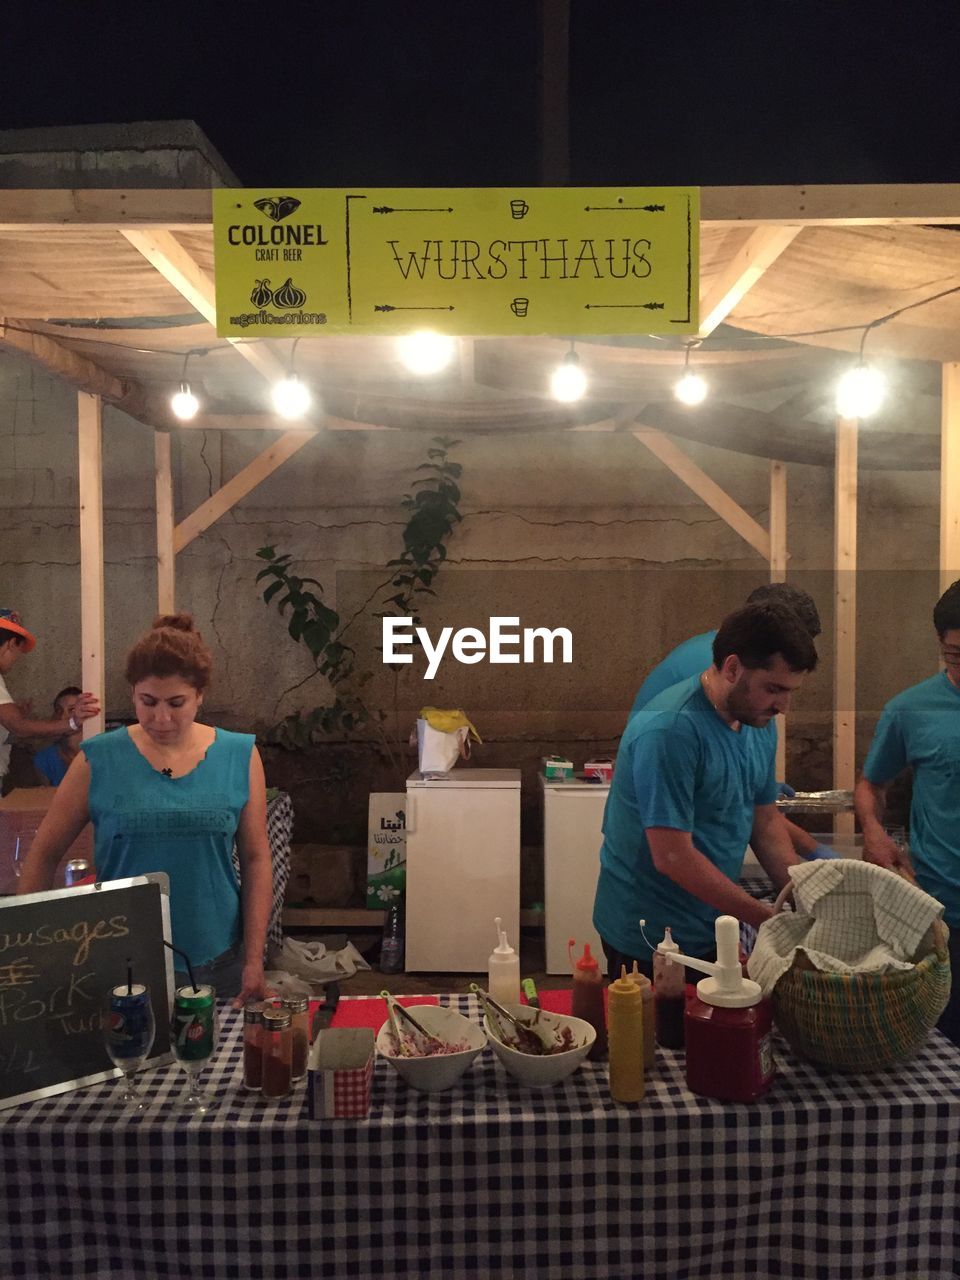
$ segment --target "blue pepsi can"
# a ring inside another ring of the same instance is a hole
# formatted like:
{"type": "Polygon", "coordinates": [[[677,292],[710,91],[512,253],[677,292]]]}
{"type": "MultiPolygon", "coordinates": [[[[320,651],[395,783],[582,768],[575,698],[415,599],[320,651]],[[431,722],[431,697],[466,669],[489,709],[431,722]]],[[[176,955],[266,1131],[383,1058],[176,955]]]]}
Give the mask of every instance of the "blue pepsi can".
{"type": "Polygon", "coordinates": [[[109,1055],[114,1061],[145,1058],[149,1053],[153,1042],[155,1026],[149,991],[145,985],[136,983],[129,987],[125,984],[111,989],[109,1000],[109,1010],[105,1035],[109,1055]]]}

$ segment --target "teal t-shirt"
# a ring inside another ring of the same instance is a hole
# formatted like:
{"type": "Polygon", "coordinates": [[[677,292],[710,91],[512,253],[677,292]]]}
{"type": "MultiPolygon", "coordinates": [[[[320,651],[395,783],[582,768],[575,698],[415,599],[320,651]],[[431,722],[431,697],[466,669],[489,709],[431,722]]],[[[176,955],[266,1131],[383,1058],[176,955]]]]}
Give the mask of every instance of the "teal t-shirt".
{"type": "Polygon", "coordinates": [[[898,694],[884,707],[862,772],[873,785],[885,785],[909,765],[914,771],[910,823],[910,849],[918,880],[924,890],[944,904],[946,922],[952,927],[960,926],[960,691],[944,671],[898,694]]]}
{"type": "Polygon", "coordinates": [[[652,669],[640,687],[629,715],[630,720],[657,696],[670,687],[695,675],[699,675],[713,664],[713,642],[717,632],[714,630],[691,637],[677,646],[656,666],[652,669]]]}
{"type": "Polygon", "coordinates": [[[249,767],[255,737],[218,729],[204,759],[184,778],[168,778],[155,769],[138,750],[125,728],[95,736],[81,745],[91,769],[88,805],[95,832],[95,861],[98,878],[108,880],[163,871],[169,876],[172,941],[198,966],[218,957],[237,943],[242,931],[239,887],[231,860],[238,823],[249,796],[249,767]]]}
{"type": "Polygon", "coordinates": [[[738,880],[752,828],[755,806],[773,804],[778,793],[775,775],[776,731],[774,721],[764,729],[745,726],[734,732],[717,714],[704,692],[697,674],[666,690],[630,721],[621,741],[603,822],[603,839],[593,921],[600,937],[624,954],[646,959],[651,953],[640,932],[639,918],[646,918],[645,932],[655,946],[668,925],[684,953],[707,954],[715,944],[715,922],[719,913],[655,869],[644,829],[656,826],[690,832],[695,847],[732,881],[738,880]]]}

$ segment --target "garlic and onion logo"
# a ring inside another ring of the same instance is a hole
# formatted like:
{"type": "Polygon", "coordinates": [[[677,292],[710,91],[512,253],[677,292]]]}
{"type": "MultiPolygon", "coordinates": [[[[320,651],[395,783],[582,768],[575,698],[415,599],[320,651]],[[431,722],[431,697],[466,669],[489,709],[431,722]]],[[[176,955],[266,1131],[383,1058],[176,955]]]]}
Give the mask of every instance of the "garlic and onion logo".
{"type": "Polygon", "coordinates": [[[292,278],[288,277],[284,283],[275,290],[271,290],[269,278],[257,280],[250,296],[251,305],[261,310],[271,305],[284,310],[296,310],[302,308],[307,302],[307,293],[293,284],[292,278]]]}
{"type": "Polygon", "coordinates": [[[271,221],[278,222],[294,213],[301,206],[301,201],[291,196],[278,196],[276,197],[267,197],[254,201],[254,207],[265,214],[271,221]]]}

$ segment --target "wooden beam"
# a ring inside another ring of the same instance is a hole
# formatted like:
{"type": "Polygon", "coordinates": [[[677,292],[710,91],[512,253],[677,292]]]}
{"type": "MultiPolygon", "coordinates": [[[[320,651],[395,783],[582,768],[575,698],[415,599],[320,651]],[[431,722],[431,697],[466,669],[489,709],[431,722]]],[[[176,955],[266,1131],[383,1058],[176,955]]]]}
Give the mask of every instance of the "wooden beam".
{"type": "MultiPolygon", "coordinates": [[[[835,607],[833,763],[834,789],[852,790],[855,783],[856,723],[856,648],[858,461],[858,420],[840,418],[836,424],[835,513],[835,572],[834,603],[835,607]]],[[[835,829],[838,833],[853,834],[853,814],[843,814],[836,817],[835,829]]]]}
{"type": "MultiPolygon", "coordinates": [[[[715,226],[778,225],[960,225],[960,184],[859,184],[796,186],[701,187],[701,223],[715,226]]],[[[208,190],[164,189],[160,190],[46,189],[0,191],[0,231],[23,229],[28,226],[36,230],[91,227],[120,230],[162,228],[169,231],[208,229],[212,226],[212,193],[208,190]]]]}
{"type": "Polygon", "coordinates": [[[960,363],[950,362],[942,366],[941,427],[940,517],[940,585],[941,593],[954,581],[960,578],[960,363]]]}
{"type": "MultiPolygon", "coordinates": [[[[787,483],[786,466],[783,462],[770,461],[770,503],[769,520],[770,542],[770,581],[775,584],[786,580],[787,558],[787,483]]],[[[780,717],[777,722],[776,774],[779,781],[786,778],[787,723],[785,717],[780,717]]]]}
{"type": "Polygon", "coordinates": [[[700,299],[700,337],[707,337],[729,315],[748,292],[800,233],[803,228],[798,226],[762,226],[753,231],[744,245],[709,284],[700,299]]]}
{"type": "Polygon", "coordinates": [[[83,689],[97,694],[101,704],[100,715],[83,721],[83,737],[87,738],[104,730],[105,674],[103,526],[102,507],[102,402],[98,396],[78,393],[79,500],[82,680],[83,689]]]}
{"type": "Polygon", "coordinates": [[[157,532],[157,571],[158,613],[167,614],[175,612],[175,561],[174,538],[175,523],[171,459],[171,435],[167,432],[157,431],[155,435],[156,502],[157,532]]]}
{"type": "Polygon", "coordinates": [[[714,481],[685,453],[674,442],[656,429],[642,427],[632,432],[635,438],[643,444],[672,472],[766,560],[770,559],[771,542],[769,533],[714,481]]]}
{"type": "Polygon", "coordinates": [[[287,432],[262,452],[174,529],[174,551],[179,552],[289,458],[316,436],[314,431],[291,430],[287,432]]]}

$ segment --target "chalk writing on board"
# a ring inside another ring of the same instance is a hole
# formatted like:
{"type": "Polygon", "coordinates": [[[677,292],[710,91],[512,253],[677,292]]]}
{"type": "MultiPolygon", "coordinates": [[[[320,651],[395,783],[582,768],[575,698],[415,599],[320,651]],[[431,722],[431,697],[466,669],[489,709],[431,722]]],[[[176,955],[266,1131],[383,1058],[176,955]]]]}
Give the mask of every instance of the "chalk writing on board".
{"type": "Polygon", "coordinates": [[[76,967],[86,963],[91,945],[96,941],[123,937],[130,934],[126,916],[117,915],[94,922],[80,920],[70,928],[56,928],[43,924],[26,933],[0,934],[0,955],[11,949],[17,950],[31,946],[42,947],[59,944],[67,944],[76,947],[72,962],[76,967]]]}

